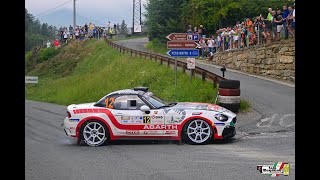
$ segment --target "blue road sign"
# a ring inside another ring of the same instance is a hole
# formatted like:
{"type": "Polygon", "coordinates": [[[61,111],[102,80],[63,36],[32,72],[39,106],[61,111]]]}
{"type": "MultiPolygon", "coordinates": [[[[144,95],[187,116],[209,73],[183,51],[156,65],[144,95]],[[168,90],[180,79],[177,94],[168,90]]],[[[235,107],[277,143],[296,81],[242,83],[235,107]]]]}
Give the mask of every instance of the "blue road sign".
{"type": "Polygon", "coordinates": [[[170,50],[166,53],[170,56],[175,57],[198,57],[199,55],[199,50],[197,49],[172,49],[174,50],[170,50]]]}

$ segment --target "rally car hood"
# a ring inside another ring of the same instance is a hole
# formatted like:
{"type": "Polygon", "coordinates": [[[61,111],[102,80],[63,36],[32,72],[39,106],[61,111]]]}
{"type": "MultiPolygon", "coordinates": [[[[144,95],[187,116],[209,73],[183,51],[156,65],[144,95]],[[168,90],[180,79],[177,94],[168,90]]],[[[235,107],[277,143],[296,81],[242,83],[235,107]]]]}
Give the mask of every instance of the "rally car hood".
{"type": "Polygon", "coordinates": [[[91,102],[91,103],[75,104],[72,104],[68,106],[68,109],[82,108],[86,108],[91,107],[95,104],[95,102],[91,102]]]}
{"type": "Polygon", "coordinates": [[[227,109],[222,107],[215,104],[203,103],[184,102],[180,102],[178,103],[174,106],[173,106],[174,108],[183,109],[187,109],[200,110],[215,111],[220,113],[223,112],[228,111],[227,109]]]}

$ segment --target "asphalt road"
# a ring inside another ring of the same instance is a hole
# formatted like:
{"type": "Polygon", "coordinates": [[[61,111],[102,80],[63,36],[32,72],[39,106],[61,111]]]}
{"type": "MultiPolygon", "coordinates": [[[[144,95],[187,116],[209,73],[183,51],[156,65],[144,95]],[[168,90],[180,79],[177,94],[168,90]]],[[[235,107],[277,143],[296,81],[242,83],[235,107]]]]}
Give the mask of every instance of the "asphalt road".
{"type": "MultiPolygon", "coordinates": [[[[183,180],[200,179],[271,179],[268,175],[261,174],[256,169],[256,165],[273,165],[275,162],[282,161],[290,163],[290,176],[285,176],[281,175],[276,179],[294,179],[295,171],[294,132],[251,134],[238,133],[233,141],[229,142],[217,142],[206,145],[191,145],[185,144],[179,145],[174,141],[116,141],[109,145],[100,147],[77,146],[74,140],[67,138],[61,126],[62,122],[66,115],[66,107],[53,104],[30,101],[26,100],[25,113],[25,176],[27,180],[60,179],[67,180],[76,179],[83,180],[81,179],[109,180],[124,179],[141,180],[146,179],[150,180],[185,179],[183,180]]],[[[240,116],[238,122],[249,122],[240,116]]]]}
{"type": "MultiPolygon", "coordinates": [[[[237,134],[232,142],[215,142],[211,144],[198,146],[185,144],[179,145],[174,141],[116,141],[107,146],[97,147],[77,146],[74,141],[66,136],[61,126],[62,122],[66,115],[66,106],[30,101],[26,100],[25,113],[25,173],[26,179],[65,179],[101,179],[105,180],[120,179],[215,179],[270,179],[269,176],[260,174],[256,169],[256,165],[272,165],[276,162],[282,161],[290,163],[290,175],[275,177],[279,179],[295,179],[295,145],[294,88],[227,70],[226,78],[237,79],[241,80],[241,96],[249,101],[253,107],[253,111],[246,113],[239,113],[236,127],[237,134]]],[[[145,38],[117,42],[132,48],[144,50],[145,38]]],[[[219,68],[205,65],[197,64],[215,72],[220,73],[219,68]]]]}

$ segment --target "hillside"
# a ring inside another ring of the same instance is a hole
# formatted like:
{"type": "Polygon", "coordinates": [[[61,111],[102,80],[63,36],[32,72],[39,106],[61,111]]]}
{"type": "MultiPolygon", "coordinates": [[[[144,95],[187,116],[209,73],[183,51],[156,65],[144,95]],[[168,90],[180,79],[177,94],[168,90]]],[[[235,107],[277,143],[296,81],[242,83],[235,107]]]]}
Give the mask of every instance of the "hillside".
{"type": "MultiPolygon", "coordinates": [[[[104,41],[93,40],[77,43],[71,43],[59,51],[57,55],[43,62],[38,63],[32,71],[26,73],[26,75],[32,75],[39,76],[39,80],[38,84],[26,84],[25,99],[49,102],[64,105],[75,103],[80,103],[97,101],[103,96],[115,90],[130,88],[138,86],[147,86],[153,92],[167,101],[185,101],[206,102],[213,103],[215,98],[216,91],[210,82],[202,82],[200,78],[194,78],[192,84],[190,84],[188,75],[179,71],[177,77],[177,83],[176,94],[174,88],[174,73],[173,69],[150,60],[137,58],[122,54],[108,46],[104,41]]],[[[242,104],[247,107],[245,102],[242,104]]]]}

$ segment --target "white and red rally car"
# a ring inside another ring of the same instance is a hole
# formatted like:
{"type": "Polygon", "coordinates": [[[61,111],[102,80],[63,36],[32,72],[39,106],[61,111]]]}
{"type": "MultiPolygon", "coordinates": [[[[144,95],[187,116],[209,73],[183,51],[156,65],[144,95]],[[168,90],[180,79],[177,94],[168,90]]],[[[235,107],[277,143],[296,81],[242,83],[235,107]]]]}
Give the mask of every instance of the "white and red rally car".
{"type": "Polygon", "coordinates": [[[67,136],[76,137],[78,144],[86,144],[92,146],[97,146],[105,144],[110,140],[123,139],[161,139],[182,140],[192,144],[204,144],[216,139],[224,139],[233,137],[235,134],[236,114],[224,108],[214,104],[185,102],[179,103],[168,103],[157,97],[145,87],[137,87],[137,88],[122,90],[113,92],[107,95],[95,103],[77,104],[72,104],[67,107],[67,116],[64,120],[63,126],[67,136]]]}

